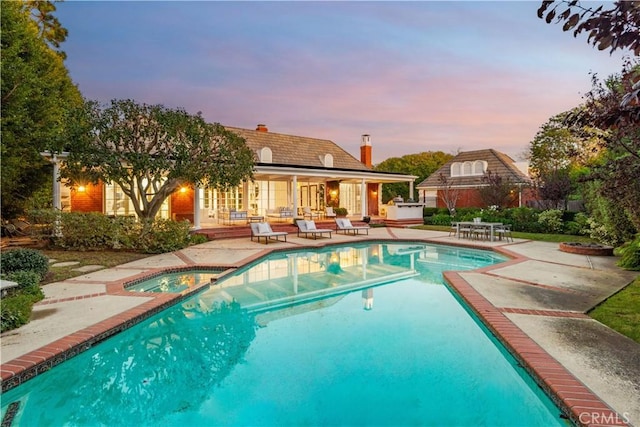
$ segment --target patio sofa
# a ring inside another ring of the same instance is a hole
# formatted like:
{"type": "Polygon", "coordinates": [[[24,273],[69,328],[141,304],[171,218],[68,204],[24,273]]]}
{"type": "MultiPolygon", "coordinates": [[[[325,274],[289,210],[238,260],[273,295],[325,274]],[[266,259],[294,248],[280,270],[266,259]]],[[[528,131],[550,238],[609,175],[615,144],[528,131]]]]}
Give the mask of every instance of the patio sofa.
{"type": "Polygon", "coordinates": [[[293,212],[294,211],[289,208],[285,207],[277,207],[279,208],[272,209],[268,209],[266,213],[266,214],[268,218],[287,219],[293,219],[294,215],[293,216],[293,212]]]}
{"type": "Polygon", "coordinates": [[[223,221],[223,223],[230,224],[235,221],[247,221],[248,217],[247,211],[238,211],[233,208],[228,209],[223,208],[219,210],[219,214],[218,219],[223,221]]]}

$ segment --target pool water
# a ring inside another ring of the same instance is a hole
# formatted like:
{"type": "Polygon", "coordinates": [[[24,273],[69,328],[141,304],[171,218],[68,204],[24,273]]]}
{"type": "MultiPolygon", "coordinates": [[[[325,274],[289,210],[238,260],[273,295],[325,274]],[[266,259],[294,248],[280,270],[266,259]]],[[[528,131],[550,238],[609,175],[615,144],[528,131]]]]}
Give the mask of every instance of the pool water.
{"type": "Polygon", "coordinates": [[[168,309],[10,391],[2,396],[3,417],[10,403],[20,403],[12,425],[166,425],[170,426],[239,425],[263,426],[300,425],[453,425],[462,426],[495,425],[542,426],[565,425],[556,406],[443,284],[442,271],[477,268],[505,260],[501,256],[488,252],[432,245],[375,243],[300,252],[277,253],[244,269],[175,306],[168,309]]]}
{"type": "Polygon", "coordinates": [[[185,271],[163,274],[159,276],[144,280],[127,287],[127,291],[138,292],[156,292],[179,293],[193,288],[198,285],[209,282],[218,276],[218,272],[206,270],[203,271],[197,270],[195,271],[185,271]]]}

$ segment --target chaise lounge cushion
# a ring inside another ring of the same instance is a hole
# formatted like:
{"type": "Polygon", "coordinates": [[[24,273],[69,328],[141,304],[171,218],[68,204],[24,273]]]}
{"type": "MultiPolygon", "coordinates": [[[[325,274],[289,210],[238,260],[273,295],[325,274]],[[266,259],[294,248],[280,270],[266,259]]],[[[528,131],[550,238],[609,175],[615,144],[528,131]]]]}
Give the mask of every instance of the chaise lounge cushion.
{"type": "Polygon", "coordinates": [[[265,234],[270,233],[272,232],[271,228],[268,223],[258,223],[256,229],[257,227],[257,233],[260,234],[265,234]]]}

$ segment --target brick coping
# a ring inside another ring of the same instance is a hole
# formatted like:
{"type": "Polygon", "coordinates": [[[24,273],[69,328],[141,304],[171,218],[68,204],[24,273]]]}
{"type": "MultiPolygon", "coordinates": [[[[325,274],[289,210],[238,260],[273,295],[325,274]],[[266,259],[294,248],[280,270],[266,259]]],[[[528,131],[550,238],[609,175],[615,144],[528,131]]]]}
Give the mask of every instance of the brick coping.
{"type": "Polygon", "coordinates": [[[628,426],[623,416],[612,409],[539,345],[512,322],[504,313],[514,313],[549,316],[585,318],[589,317],[581,313],[546,310],[533,310],[496,307],[477,291],[457,272],[447,271],[443,276],[453,290],[471,309],[482,322],[518,361],[535,381],[574,424],[580,426],[628,426]]]}
{"type": "MultiPolygon", "coordinates": [[[[623,417],[611,408],[510,320],[504,313],[514,313],[568,317],[586,317],[581,313],[545,310],[533,310],[496,307],[477,291],[456,271],[447,271],[442,274],[446,282],[525,369],[554,402],[576,426],[628,426],[623,417]]],[[[69,335],[1,365],[0,370],[1,394],[52,368],[120,332],[133,326],[200,291],[209,284],[205,283],[179,294],[152,293],[143,295],[152,299],[133,308],[69,335]]],[[[526,261],[530,259],[501,247],[490,247],[466,243],[443,242],[436,239],[415,239],[399,238],[389,229],[390,239],[378,238],[364,240],[370,243],[377,241],[394,242],[420,242],[441,245],[457,246],[497,252],[511,258],[505,262],[472,271],[490,274],[491,270],[526,261]]],[[[186,260],[188,265],[181,267],[157,268],[135,276],[107,284],[107,295],[132,295],[124,287],[130,283],[156,276],[163,273],[204,268],[216,269],[221,266],[202,265],[186,260]]],[[[240,265],[226,266],[227,272],[250,264],[273,252],[304,249],[307,245],[296,245],[296,248],[269,248],[245,259],[240,265]]],[[[309,246],[310,249],[334,245],[329,242],[316,246],[309,246]]],[[[101,293],[77,298],[84,298],[105,295],[101,293]]],[[[223,272],[219,278],[227,275],[223,272]]]]}

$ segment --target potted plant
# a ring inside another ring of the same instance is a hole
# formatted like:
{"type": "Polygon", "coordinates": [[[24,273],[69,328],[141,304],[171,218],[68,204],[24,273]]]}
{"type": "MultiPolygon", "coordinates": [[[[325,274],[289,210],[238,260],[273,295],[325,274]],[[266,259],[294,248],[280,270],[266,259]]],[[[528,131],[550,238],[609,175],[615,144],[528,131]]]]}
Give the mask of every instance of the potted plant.
{"type": "Polygon", "coordinates": [[[348,214],[348,212],[346,208],[342,207],[338,207],[334,208],[334,213],[335,213],[337,217],[346,217],[348,214]]]}

